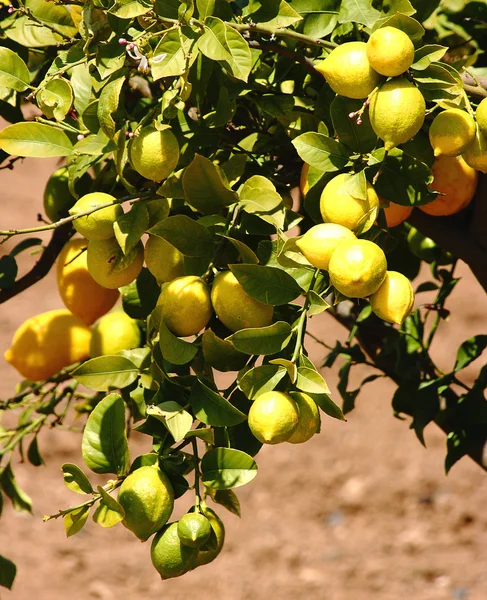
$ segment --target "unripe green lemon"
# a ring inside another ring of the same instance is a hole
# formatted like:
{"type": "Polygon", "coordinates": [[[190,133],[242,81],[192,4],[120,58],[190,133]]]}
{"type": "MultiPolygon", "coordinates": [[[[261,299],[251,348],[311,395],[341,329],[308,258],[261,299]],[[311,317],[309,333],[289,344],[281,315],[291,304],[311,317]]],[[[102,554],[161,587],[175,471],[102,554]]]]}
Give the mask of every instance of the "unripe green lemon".
{"type": "Polygon", "coordinates": [[[174,505],[174,492],[170,481],[164,473],[154,466],[144,466],[137,469],[127,476],[121,485],[118,497],[118,501],[124,509],[125,513],[123,524],[140,539],[144,541],[159,530],[166,524],[172,513],[174,505]]]}
{"type": "MultiPolygon", "coordinates": [[[[69,175],[68,168],[65,166],[56,170],[50,177],[47,183],[44,191],[43,200],[44,210],[46,215],[51,222],[55,222],[64,217],[68,216],[68,210],[75,204],[76,200],[69,190],[69,175]]],[[[75,187],[77,192],[82,196],[87,193],[91,184],[91,178],[86,172],[76,183],[75,187]]]]}
{"type": "Polygon", "coordinates": [[[258,396],[254,401],[250,409],[248,416],[248,424],[253,434],[260,442],[268,444],[276,444],[289,440],[297,428],[299,420],[299,411],[296,403],[290,395],[281,392],[271,391],[258,396]]]}
{"type": "Polygon", "coordinates": [[[199,548],[205,544],[210,537],[212,529],[209,520],[201,513],[192,512],[184,515],[178,522],[178,533],[181,543],[192,548],[199,548]]]}
{"type": "Polygon", "coordinates": [[[367,42],[367,56],[371,65],[375,71],[384,76],[393,77],[400,75],[409,69],[414,60],[414,46],[411,40],[407,34],[401,30],[394,27],[387,26],[374,31],[367,42]]]}
{"type": "Polygon", "coordinates": [[[485,135],[480,128],[477,128],[476,136],[463,152],[462,156],[466,163],[471,167],[483,173],[487,173],[487,132],[485,135]]]}
{"type": "Polygon", "coordinates": [[[90,348],[90,354],[92,358],[105,355],[112,355],[124,350],[128,350],[139,347],[141,343],[141,333],[136,320],[131,318],[124,311],[116,311],[102,317],[93,329],[93,333],[90,348]]]}
{"type": "Polygon", "coordinates": [[[184,276],[184,255],[176,248],[164,239],[159,237],[150,235],[145,247],[144,252],[145,262],[149,270],[154,276],[159,284],[171,281],[176,278],[184,276]]]}
{"type": "Polygon", "coordinates": [[[179,146],[176,138],[169,128],[159,132],[154,126],[148,126],[143,128],[138,135],[129,143],[129,161],[135,170],[147,179],[154,181],[159,182],[167,178],[176,167],[179,160],[179,146]]]}
{"type": "Polygon", "coordinates": [[[214,279],[211,292],[211,300],[216,314],[220,320],[230,331],[235,332],[245,328],[251,328],[264,327],[272,324],[273,310],[273,306],[265,304],[249,296],[238,281],[231,271],[221,271],[214,279]]]}
{"type": "Polygon", "coordinates": [[[303,254],[312,265],[321,269],[328,269],[329,262],[332,254],[339,244],[344,241],[356,239],[356,237],[352,231],[346,227],[333,223],[323,223],[311,227],[296,243],[303,254]]]}
{"type": "Polygon", "coordinates": [[[303,443],[307,441],[320,430],[320,416],[318,407],[313,399],[307,394],[300,392],[291,392],[289,394],[296,404],[298,409],[299,417],[297,426],[291,437],[287,439],[287,442],[296,444],[303,443]]]}
{"type": "Polygon", "coordinates": [[[369,111],[371,124],[374,131],[384,142],[385,149],[389,150],[408,141],[416,135],[424,122],[426,105],[423,96],[413,83],[404,78],[400,77],[384,83],[377,93],[372,96],[369,111]]]}
{"type": "Polygon", "coordinates": [[[162,317],[168,328],[174,335],[182,337],[195,335],[205,327],[211,318],[213,311],[210,298],[210,292],[208,287],[202,279],[196,276],[186,276],[175,279],[165,287],[161,293],[158,303],[162,306],[162,317]]]}
{"type": "Polygon", "coordinates": [[[451,157],[460,155],[474,138],[476,129],[475,122],[472,116],[467,112],[463,110],[452,108],[443,111],[437,115],[430,126],[429,135],[430,143],[433,148],[435,157],[442,155],[451,157]]]}
{"type": "Polygon", "coordinates": [[[358,240],[345,242],[336,249],[331,258],[329,266],[330,283],[342,294],[350,298],[364,298],[376,292],[385,279],[387,267],[386,258],[381,248],[376,244],[367,240],[358,240]]]}
{"type": "Polygon", "coordinates": [[[198,555],[198,549],[187,546],[181,543],[178,533],[178,523],[176,522],[170,524],[156,534],[151,545],[151,561],[163,580],[183,575],[195,567],[195,562],[198,555]]]}
{"type": "Polygon", "coordinates": [[[336,176],[327,183],[321,195],[320,202],[320,212],[325,223],[334,223],[355,231],[362,233],[370,229],[377,217],[379,206],[379,199],[372,185],[367,182],[367,196],[365,199],[357,198],[351,195],[347,188],[347,183],[350,179],[350,174],[344,173],[336,176]]]}
{"type": "Polygon", "coordinates": [[[125,256],[115,238],[111,238],[106,240],[93,240],[89,242],[87,253],[87,264],[89,272],[95,281],[105,288],[114,289],[127,285],[136,279],[142,269],[144,258],[144,249],[141,241],[129,252],[125,256]]]}
{"type": "MultiPolygon", "coordinates": [[[[103,240],[108,239],[114,236],[113,223],[124,213],[119,203],[111,206],[101,209],[86,216],[81,217],[73,221],[73,225],[76,230],[88,240],[103,240]]],[[[69,211],[69,215],[73,216],[94,208],[112,202],[116,199],[109,194],[98,192],[94,192],[86,195],[80,198],[69,211]]]]}
{"type": "Polygon", "coordinates": [[[211,508],[205,506],[201,508],[203,513],[208,520],[213,531],[214,539],[214,545],[210,548],[206,550],[200,549],[196,558],[195,567],[205,565],[213,561],[220,553],[223,547],[225,538],[225,530],[223,522],[211,508]]]}
{"type": "Polygon", "coordinates": [[[414,292],[409,279],[399,272],[391,271],[387,271],[384,281],[377,291],[370,296],[370,303],[373,311],[377,316],[386,321],[398,324],[402,323],[410,313],[414,304],[414,292]]]}
{"type": "Polygon", "coordinates": [[[314,66],[325,78],[327,82],[336,94],[355,99],[362,99],[367,97],[374,89],[380,83],[381,77],[371,66],[367,57],[367,45],[363,42],[347,42],[337,47],[322,61],[314,66]]]}
{"type": "Polygon", "coordinates": [[[483,134],[487,136],[487,98],[484,98],[480,103],[477,108],[475,114],[476,120],[479,127],[483,134]]]}

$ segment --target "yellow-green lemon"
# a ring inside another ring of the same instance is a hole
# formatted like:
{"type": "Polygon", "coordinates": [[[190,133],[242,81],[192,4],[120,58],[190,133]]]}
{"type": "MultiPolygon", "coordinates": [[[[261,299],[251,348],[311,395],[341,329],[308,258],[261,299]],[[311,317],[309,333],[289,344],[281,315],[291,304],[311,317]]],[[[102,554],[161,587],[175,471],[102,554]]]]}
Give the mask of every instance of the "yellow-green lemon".
{"type": "Polygon", "coordinates": [[[166,129],[159,131],[154,127],[148,126],[143,128],[140,132],[131,142],[129,146],[129,159],[131,164],[135,170],[147,179],[154,181],[159,182],[167,178],[170,173],[176,168],[179,160],[179,146],[176,138],[170,129],[166,129]]]}
{"type": "Polygon", "coordinates": [[[171,281],[176,278],[184,276],[184,255],[176,248],[164,239],[159,237],[150,235],[145,246],[144,252],[145,262],[149,270],[154,276],[159,284],[171,281]]]}
{"type": "Polygon", "coordinates": [[[181,543],[178,533],[178,523],[175,522],[168,525],[156,534],[151,545],[151,561],[163,580],[180,576],[194,568],[198,553],[198,549],[187,546],[181,543]]]}
{"type": "MultiPolygon", "coordinates": [[[[113,226],[116,219],[124,213],[119,203],[96,211],[88,215],[76,219],[73,223],[75,229],[88,240],[104,240],[114,236],[113,226]]],[[[77,215],[86,211],[111,202],[116,201],[112,195],[100,192],[96,192],[87,194],[80,198],[69,211],[70,216],[77,215]]]]}
{"type": "Polygon", "coordinates": [[[399,272],[391,271],[387,271],[386,276],[384,281],[377,291],[370,297],[370,303],[373,311],[377,316],[386,321],[398,324],[401,324],[410,313],[414,304],[414,293],[409,279],[399,272]]]}
{"type": "Polygon", "coordinates": [[[281,392],[271,391],[258,396],[254,401],[250,409],[248,416],[248,424],[253,434],[260,442],[268,444],[275,444],[288,441],[297,428],[299,420],[299,411],[296,403],[290,395],[281,392]]]}
{"type": "Polygon", "coordinates": [[[484,173],[487,173],[487,131],[485,135],[478,127],[477,130],[476,135],[473,140],[467,147],[462,154],[463,158],[468,165],[473,168],[484,173]]]}
{"type": "Polygon", "coordinates": [[[462,153],[474,138],[476,128],[474,119],[469,113],[463,110],[452,108],[443,111],[437,115],[430,126],[429,135],[430,143],[433,148],[435,157],[442,155],[447,156],[457,156],[462,153]]]}
{"type": "Polygon", "coordinates": [[[199,548],[205,544],[210,537],[212,530],[209,520],[201,513],[192,512],[184,515],[181,518],[178,523],[178,534],[181,541],[184,545],[194,548],[199,548]]]}
{"type": "MultiPolygon", "coordinates": [[[[56,170],[50,177],[45,188],[43,198],[43,204],[45,213],[50,221],[55,222],[64,217],[68,216],[68,210],[75,204],[76,199],[71,193],[69,189],[69,175],[68,168],[65,166],[56,170]]],[[[76,192],[82,195],[88,192],[91,182],[91,178],[86,172],[75,184],[76,192]]]]}
{"type": "Polygon", "coordinates": [[[336,249],[331,258],[329,266],[330,283],[342,294],[350,298],[364,298],[376,292],[385,279],[387,267],[386,258],[381,248],[376,244],[367,240],[358,240],[345,242],[336,249]]]}
{"type": "Polygon", "coordinates": [[[487,136],[487,98],[484,98],[480,103],[477,108],[475,114],[476,120],[479,127],[482,132],[487,136]]]}
{"type": "Polygon", "coordinates": [[[223,522],[213,510],[206,506],[202,506],[202,512],[207,519],[209,520],[212,532],[209,542],[214,542],[207,545],[211,546],[207,549],[200,549],[196,558],[195,567],[205,565],[213,561],[220,553],[223,547],[225,538],[225,530],[223,522]]]}
{"type": "Polygon", "coordinates": [[[299,417],[297,426],[291,437],[287,439],[287,442],[296,444],[303,443],[307,441],[320,430],[320,416],[318,407],[313,399],[307,394],[300,392],[291,392],[289,394],[296,404],[298,409],[299,417]]]}
{"type": "Polygon", "coordinates": [[[356,239],[356,237],[350,229],[341,225],[333,223],[322,223],[312,227],[295,243],[299,248],[308,261],[314,266],[321,269],[328,269],[329,262],[332,254],[339,244],[345,241],[356,239]]]}
{"type": "Polygon", "coordinates": [[[102,317],[93,329],[93,333],[90,348],[90,353],[91,357],[96,357],[104,355],[112,355],[124,350],[128,350],[138,348],[141,343],[141,332],[136,320],[131,318],[124,311],[116,311],[102,317]]]}
{"type": "Polygon", "coordinates": [[[310,168],[310,166],[307,162],[302,165],[300,176],[300,191],[303,199],[305,198],[309,190],[308,176],[310,168]]]}
{"type": "Polygon", "coordinates": [[[407,34],[401,30],[394,27],[387,26],[374,31],[367,42],[367,56],[371,65],[375,71],[382,75],[389,77],[394,77],[400,75],[409,69],[414,60],[414,46],[411,40],[407,34]]]}
{"type": "Polygon", "coordinates": [[[89,242],[87,253],[87,264],[89,272],[95,281],[105,288],[114,289],[127,285],[136,279],[142,269],[144,258],[144,249],[141,241],[131,250],[125,256],[115,238],[111,238],[106,240],[93,240],[89,242]]]}

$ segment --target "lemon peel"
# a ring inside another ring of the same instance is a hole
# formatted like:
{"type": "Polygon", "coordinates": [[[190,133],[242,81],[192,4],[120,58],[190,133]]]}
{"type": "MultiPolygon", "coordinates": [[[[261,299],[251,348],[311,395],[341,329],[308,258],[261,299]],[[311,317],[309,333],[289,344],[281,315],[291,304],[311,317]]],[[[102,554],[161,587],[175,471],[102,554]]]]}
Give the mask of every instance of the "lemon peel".
{"type": "Polygon", "coordinates": [[[178,523],[178,535],[182,544],[194,548],[199,548],[205,544],[210,537],[212,530],[209,520],[201,513],[192,512],[184,515],[181,518],[178,523]]]}
{"type": "Polygon", "coordinates": [[[384,281],[377,291],[370,297],[370,303],[373,311],[377,316],[386,321],[398,324],[402,323],[410,313],[414,304],[414,292],[409,279],[399,272],[393,271],[387,271],[384,281]]]}
{"type": "Polygon", "coordinates": [[[184,275],[184,255],[176,248],[164,239],[156,236],[149,235],[144,251],[145,262],[149,270],[154,276],[159,284],[173,280],[184,275]]]}
{"type": "MultiPolygon", "coordinates": [[[[69,209],[76,203],[76,199],[71,193],[69,189],[69,174],[68,167],[64,166],[53,172],[48,181],[44,190],[43,199],[44,212],[51,222],[55,222],[64,217],[68,216],[69,209]]],[[[91,178],[86,172],[76,183],[75,188],[82,196],[88,192],[91,182],[91,178]]]]}
{"type": "Polygon", "coordinates": [[[412,213],[413,207],[409,206],[405,206],[390,202],[389,205],[384,208],[384,212],[386,220],[387,226],[390,228],[395,227],[399,225],[409,217],[412,213]]]}
{"type": "Polygon", "coordinates": [[[205,505],[201,507],[202,512],[209,522],[213,533],[211,534],[214,538],[215,543],[212,547],[207,549],[201,548],[197,555],[194,567],[205,565],[213,561],[220,553],[223,547],[225,539],[225,528],[223,522],[219,517],[212,509],[205,505]]]}
{"type": "Polygon", "coordinates": [[[383,76],[392,77],[398,76],[407,71],[414,61],[414,46],[411,40],[407,34],[401,30],[391,26],[387,26],[374,31],[367,42],[367,57],[373,69],[383,76]]]}
{"type": "MultiPolygon", "coordinates": [[[[117,218],[124,214],[120,204],[115,204],[99,210],[85,216],[80,217],[73,221],[73,225],[76,230],[88,240],[103,240],[108,239],[114,236],[113,225],[117,218]]],[[[69,211],[70,216],[74,216],[86,211],[111,202],[116,201],[112,195],[101,192],[96,192],[87,194],[80,198],[69,211]]]]}
{"type": "Polygon", "coordinates": [[[176,137],[170,129],[165,129],[159,132],[154,126],[145,126],[140,132],[129,144],[129,160],[134,169],[145,178],[154,181],[159,182],[167,178],[176,167],[178,163],[180,154],[179,147],[176,137]]]}
{"type": "Polygon", "coordinates": [[[480,103],[477,108],[475,113],[475,117],[478,125],[483,134],[487,136],[487,98],[484,98],[480,103]]]}
{"type": "Polygon", "coordinates": [[[357,239],[355,235],[349,228],[333,223],[323,223],[311,227],[296,243],[303,254],[310,263],[317,268],[327,270],[331,256],[340,243],[345,241],[357,239]]]}
{"type": "Polygon", "coordinates": [[[131,318],[124,311],[116,311],[102,317],[93,329],[92,339],[90,346],[90,353],[91,357],[116,354],[123,350],[128,350],[139,347],[141,343],[141,333],[136,320],[131,318]]]}
{"type": "Polygon", "coordinates": [[[299,419],[299,411],[296,403],[291,396],[281,392],[271,391],[258,396],[254,401],[250,409],[248,416],[248,422],[250,429],[255,437],[261,442],[267,444],[276,444],[289,440],[292,435],[298,427],[299,419]]]}
{"type": "Polygon", "coordinates": [[[435,157],[442,155],[447,156],[457,156],[461,154],[474,138],[476,129],[475,122],[472,116],[467,112],[460,109],[453,108],[442,111],[435,117],[430,127],[429,134],[430,143],[433,148],[435,157]]]}
{"type": "Polygon", "coordinates": [[[168,525],[158,532],[154,538],[151,545],[151,561],[163,580],[180,576],[194,568],[196,559],[198,555],[198,549],[188,547],[182,543],[178,535],[178,523],[175,522],[168,525]]]}
{"type": "Polygon", "coordinates": [[[463,152],[462,157],[469,166],[483,173],[487,173],[487,135],[484,135],[480,128],[477,128],[476,136],[463,152]]]}
{"type": "Polygon", "coordinates": [[[320,416],[318,407],[313,399],[307,394],[300,392],[290,392],[289,394],[297,406],[299,415],[298,424],[295,430],[287,441],[294,444],[303,443],[312,438],[320,429],[320,416]]]}

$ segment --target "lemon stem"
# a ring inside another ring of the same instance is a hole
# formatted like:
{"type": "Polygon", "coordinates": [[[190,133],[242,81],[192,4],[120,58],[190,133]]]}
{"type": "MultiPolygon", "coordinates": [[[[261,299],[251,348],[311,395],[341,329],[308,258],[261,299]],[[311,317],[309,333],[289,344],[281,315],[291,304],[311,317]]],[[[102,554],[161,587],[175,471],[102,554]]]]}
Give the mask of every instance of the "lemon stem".
{"type": "Polygon", "coordinates": [[[321,269],[317,268],[314,273],[307,293],[306,297],[300,316],[297,327],[297,334],[296,343],[293,355],[291,361],[295,364],[301,352],[304,336],[306,328],[306,321],[307,311],[311,303],[310,293],[312,292],[318,275],[321,269]]]}
{"type": "Polygon", "coordinates": [[[199,461],[197,444],[197,440],[198,439],[194,438],[191,440],[195,462],[195,481],[194,485],[195,497],[195,508],[196,512],[200,511],[201,498],[200,487],[200,478],[201,474],[199,468],[199,461]]]}

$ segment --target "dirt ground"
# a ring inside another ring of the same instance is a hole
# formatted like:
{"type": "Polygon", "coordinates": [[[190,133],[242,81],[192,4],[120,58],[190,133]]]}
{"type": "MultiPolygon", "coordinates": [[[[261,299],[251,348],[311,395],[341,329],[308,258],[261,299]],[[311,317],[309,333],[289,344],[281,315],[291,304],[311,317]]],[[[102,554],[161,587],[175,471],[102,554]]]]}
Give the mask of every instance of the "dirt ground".
{"type": "MultiPolygon", "coordinates": [[[[321,434],[302,446],[286,445],[265,448],[258,456],[259,476],[250,484],[237,491],[242,507],[242,520],[221,509],[227,530],[227,544],[218,560],[179,579],[162,582],[149,561],[149,545],[140,543],[121,525],[106,531],[90,521],[79,535],[66,540],[62,521],[42,522],[42,516],[79,502],[81,498],[64,487],[60,469],[62,462],[80,462],[80,435],[68,432],[44,432],[39,443],[47,465],[37,468],[25,464],[15,467],[20,485],[33,497],[35,516],[16,513],[7,505],[0,522],[0,551],[18,564],[18,576],[12,592],[0,591],[1,600],[52,600],[68,597],[72,600],[109,600],[128,597],[134,600],[183,600],[193,595],[201,600],[289,600],[302,597],[311,600],[485,600],[487,596],[487,516],[486,511],[487,477],[470,459],[463,459],[446,478],[443,471],[445,437],[434,425],[426,428],[427,451],[419,443],[405,422],[393,418],[390,406],[393,385],[379,379],[364,390],[346,424],[325,417],[321,434]]],[[[41,205],[41,191],[54,162],[31,160],[16,165],[14,172],[0,171],[2,195],[1,228],[33,225],[41,205]]],[[[458,271],[464,279],[449,303],[453,317],[441,330],[436,346],[436,358],[445,368],[452,364],[458,343],[474,334],[485,333],[487,299],[464,265],[458,271]]],[[[16,327],[28,316],[61,306],[52,275],[0,308],[0,352],[6,349],[16,327]]],[[[330,342],[344,334],[325,314],[313,318],[314,333],[330,342]]],[[[0,369],[0,398],[10,395],[18,378],[14,370],[3,363],[0,369]]],[[[132,439],[132,454],[148,449],[148,439],[132,439]]],[[[322,347],[310,343],[313,359],[319,364],[323,356],[322,347]]],[[[336,372],[323,371],[333,390],[336,384],[336,372]]],[[[22,266],[25,270],[36,258],[26,255],[22,266]]],[[[179,514],[187,507],[177,504],[179,514]]],[[[480,367],[477,362],[469,377],[480,367]]]]}

